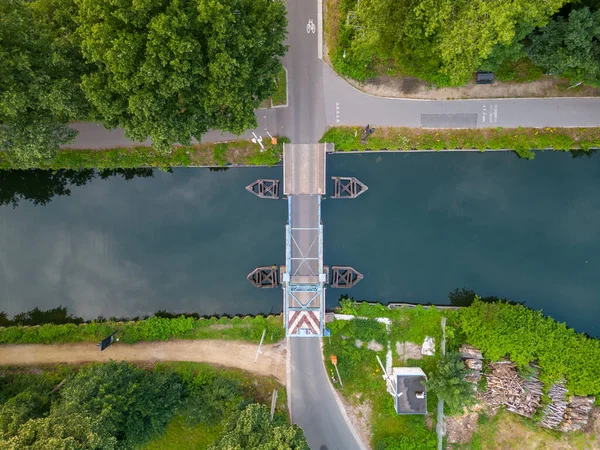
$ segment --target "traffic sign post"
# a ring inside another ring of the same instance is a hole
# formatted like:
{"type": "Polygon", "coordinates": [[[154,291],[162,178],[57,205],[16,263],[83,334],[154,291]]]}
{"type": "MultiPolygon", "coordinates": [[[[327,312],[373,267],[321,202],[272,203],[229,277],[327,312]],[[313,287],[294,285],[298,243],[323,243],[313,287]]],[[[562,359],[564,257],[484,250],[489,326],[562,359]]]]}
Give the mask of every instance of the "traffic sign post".
{"type": "Polygon", "coordinates": [[[331,355],[330,359],[336,370],[337,376],[338,374],[338,379],[340,383],[341,386],[343,386],[343,383],[341,379],[339,371],[337,365],[337,356],[333,355],[331,355]]]}
{"type": "Polygon", "coordinates": [[[96,345],[100,347],[100,351],[104,350],[113,343],[119,340],[114,337],[115,336],[117,332],[115,332],[110,335],[102,340],[96,345]]]}

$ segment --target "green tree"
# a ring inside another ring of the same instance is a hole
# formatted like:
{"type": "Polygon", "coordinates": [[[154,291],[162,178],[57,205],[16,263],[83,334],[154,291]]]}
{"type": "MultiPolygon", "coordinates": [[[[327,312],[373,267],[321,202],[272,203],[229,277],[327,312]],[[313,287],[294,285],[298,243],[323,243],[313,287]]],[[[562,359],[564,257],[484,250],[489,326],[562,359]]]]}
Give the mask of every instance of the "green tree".
{"type": "Polygon", "coordinates": [[[42,417],[49,410],[49,399],[36,392],[27,390],[19,393],[4,403],[0,409],[0,440],[6,440],[18,434],[20,427],[31,419],[42,417]]]}
{"type": "Polygon", "coordinates": [[[99,418],[76,412],[65,414],[56,412],[47,417],[32,419],[23,424],[15,435],[8,439],[0,441],[0,450],[19,450],[23,449],[40,450],[112,450],[117,448],[117,440],[108,432],[99,418]]]}
{"type": "Polygon", "coordinates": [[[483,0],[409,0],[399,2],[395,0],[364,0],[360,2],[359,15],[366,30],[365,39],[375,39],[380,49],[385,49],[408,71],[435,82],[457,85],[464,84],[485,59],[489,57],[495,47],[510,45],[514,40],[520,27],[544,26],[567,0],[499,0],[491,2],[483,0]]]}
{"type": "Polygon", "coordinates": [[[591,12],[588,7],[572,10],[567,20],[560,16],[555,18],[543,28],[531,36],[531,44],[528,48],[529,55],[533,62],[555,75],[564,76],[576,81],[586,81],[596,84],[600,83],[600,11],[591,12]]]}
{"type": "MultiPolygon", "coordinates": [[[[41,0],[31,3],[20,0],[0,0],[0,87],[0,151],[12,152],[25,168],[34,166],[39,159],[49,157],[60,145],[71,141],[77,133],[67,126],[67,122],[89,114],[89,107],[78,82],[78,76],[84,69],[82,56],[73,42],[61,35],[69,34],[64,23],[56,22],[54,16],[57,8],[49,3],[56,0],[41,0]]],[[[63,5],[67,9],[69,2],[65,1],[63,5]]]]}
{"type": "Polygon", "coordinates": [[[250,404],[225,426],[223,434],[217,442],[210,447],[211,450],[239,450],[243,449],[264,450],[308,450],[309,447],[304,436],[303,430],[296,425],[275,425],[271,422],[269,409],[265,405],[255,404],[250,404]]]}
{"type": "Polygon", "coordinates": [[[144,442],[163,431],[180,401],[182,390],[181,382],[172,374],[149,373],[124,363],[111,362],[106,364],[95,364],[81,369],[61,390],[61,400],[54,413],[65,415],[78,413],[99,419],[110,435],[114,436],[124,447],[129,448],[144,442]]]}
{"type": "Polygon", "coordinates": [[[238,134],[256,125],[254,109],[275,90],[275,79],[280,69],[279,58],[285,54],[286,48],[283,43],[287,23],[285,5],[279,0],[125,0],[117,2],[110,0],[75,0],[80,8],[77,19],[83,54],[92,67],[91,73],[83,76],[83,87],[88,98],[97,109],[107,127],[122,126],[130,138],[141,141],[150,136],[156,149],[169,152],[173,143],[184,144],[213,128],[238,134]]]}
{"type": "Polygon", "coordinates": [[[464,363],[459,353],[453,352],[449,352],[439,361],[437,369],[429,377],[426,383],[429,390],[444,400],[446,408],[451,413],[460,412],[463,406],[473,403],[474,393],[473,385],[465,380],[465,376],[469,372],[464,363]]]}

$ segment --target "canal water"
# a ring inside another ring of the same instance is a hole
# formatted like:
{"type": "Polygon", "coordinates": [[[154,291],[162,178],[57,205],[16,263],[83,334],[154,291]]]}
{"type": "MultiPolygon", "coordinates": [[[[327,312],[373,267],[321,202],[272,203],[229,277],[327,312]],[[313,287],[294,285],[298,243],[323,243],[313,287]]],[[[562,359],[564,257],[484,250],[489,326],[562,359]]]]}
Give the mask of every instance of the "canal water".
{"type": "MultiPolygon", "coordinates": [[[[325,264],[353,266],[365,275],[364,280],[351,290],[327,290],[328,305],[333,308],[342,294],[378,302],[448,303],[448,293],[458,288],[472,289],[484,296],[501,296],[545,312],[582,332],[600,336],[600,157],[573,158],[569,153],[538,153],[534,161],[521,160],[511,153],[422,153],[336,154],[328,157],[328,176],[356,176],[370,187],[364,195],[352,200],[324,199],[322,212],[325,232],[325,264]]],[[[0,310],[13,314],[39,306],[42,310],[64,304],[73,314],[85,317],[146,315],[158,311],[241,314],[279,312],[283,306],[281,289],[254,289],[245,276],[256,266],[284,263],[287,202],[258,199],[243,189],[257,178],[282,178],[281,168],[237,168],[216,173],[203,169],[179,169],[169,173],[156,171],[151,178],[96,178],[81,186],[70,186],[70,195],[54,196],[44,207],[22,199],[16,208],[10,205],[0,206],[0,310]]],[[[0,186],[0,200],[14,187],[6,182],[0,186]]]]}

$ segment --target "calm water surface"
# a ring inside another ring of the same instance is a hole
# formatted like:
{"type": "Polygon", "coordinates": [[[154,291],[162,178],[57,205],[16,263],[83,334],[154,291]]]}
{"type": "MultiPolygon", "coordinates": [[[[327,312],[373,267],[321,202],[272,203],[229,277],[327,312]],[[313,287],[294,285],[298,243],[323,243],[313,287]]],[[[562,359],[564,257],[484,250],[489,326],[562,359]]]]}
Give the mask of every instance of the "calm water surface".
{"type": "MultiPolygon", "coordinates": [[[[448,303],[447,294],[456,288],[470,288],[485,296],[496,295],[523,302],[592,335],[600,335],[600,171],[600,157],[574,159],[567,153],[539,153],[534,161],[521,161],[512,154],[390,154],[332,155],[328,161],[328,175],[356,176],[370,187],[367,193],[354,200],[324,200],[322,209],[325,228],[325,264],[354,265],[366,278],[350,291],[328,290],[328,304],[333,307],[343,292],[360,299],[385,302],[448,303]]],[[[238,314],[281,311],[282,295],[281,289],[257,290],[244,279],[255,266],[283,263],[285,255],[285,226],[287,203],[259,199],[246,192],[243,187],[258,178],[282,178],[281,169],[247,169],[210,172],[205,169],[175,169],[172,174],[155,172],[153,178],[95,180],[41,207],[22,200],[17,208],[0,206],[0,309],[12,314],[38,306],[43,309],[62,305],[81,317],[147,315],[159,310],[238,314]]]]}

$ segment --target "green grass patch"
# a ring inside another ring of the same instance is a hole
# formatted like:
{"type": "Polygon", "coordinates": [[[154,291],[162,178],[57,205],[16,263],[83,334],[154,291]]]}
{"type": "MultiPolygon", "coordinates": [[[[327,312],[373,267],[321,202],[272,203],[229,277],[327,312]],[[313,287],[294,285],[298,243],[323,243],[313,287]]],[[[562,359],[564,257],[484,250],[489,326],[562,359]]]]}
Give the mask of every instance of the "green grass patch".
{"type": "Polygon", "coordinates": [[[587,152],[594,148],[600,147],[600,127],[584,128],[515,128],[463,129],[465,130],[447,129],[428,130],[413,128],[401,128],[389,127],[377,128],[365,143],[361,142],[364,130],[359,127],[331,127],[319,141],[333,143],[337,151],[388,150],[421,150],[478,149],[482,151],[502,149],[514,150],[519,156],[533,160],[535,150],[549,149],[562,151],[579,150],[587,152]]]}
{"type": "MultiPolygon", "coordinates": [[[[186,146],[175,146],[169,154],[157,152],[151,147],[140,147],[90,150],[84,149],[63,149],[58,151],[48,160],[39,161],[35,168],[55,170],[64,169],[118,169],[148,167],[162,168],[196,166],[254,165],[265,165],[272,166],[280,162],[283,154],[283,142],[290,142],[285,138],[278,138],[278,144],[272,144],[268,138],[263,140],[264,150],[258,145],[246,140],[240,140],[223,143],[198,144],[186,146]]],[[[0,159],[0,169],[28,169],[33,167],[24,167],[9,154],[4,154],[0,159]]]]}
{"type": "Polygon", "coordinates": [[[500,82],[525,83],[537,80],[543,76],[544,70],[536,65],[527,57],[518,60],[501,64],[497,71],[495,72],[495,76],[500,82]]]}
{"type": "Polygon", "coordinates": [[[279,72],[276,83],[276,89],[271,99],[273,106],[279,106],[287,104],[287,72],[283,66],[282,66],[279,72]]]}
{"type": "Polygon", "coordinates": [[[172,318],[153,317],[145,320],[125,322],[97,321],[81,324],[46,324],[39,326],[12,326],[0,328],[0,344],[17,344],[36,343],[40,344],[90,342],[97,342],[108,335],[116,331],[121,342],[129,344],[145,341],[165,341],[171,339],[220,339],[259,342],[263,332],[266,328],[265,342],[269,343],[278,342],[285,336],[285,332],[281,316],[235,317],[231,319],[224,317],[202,318],[198,319],[183,316],[172,318]]]}
{"type": "Polygon", "coordinates": [[[193,450],[206,448],[217,440],[221,434],[223,427],[223,423],[211,424],[201,423],[190,425],[182,414],[177,414],[169,423],[163,435],[159,438],[152,441],[143,448],[146,450],[193,450]]]}

